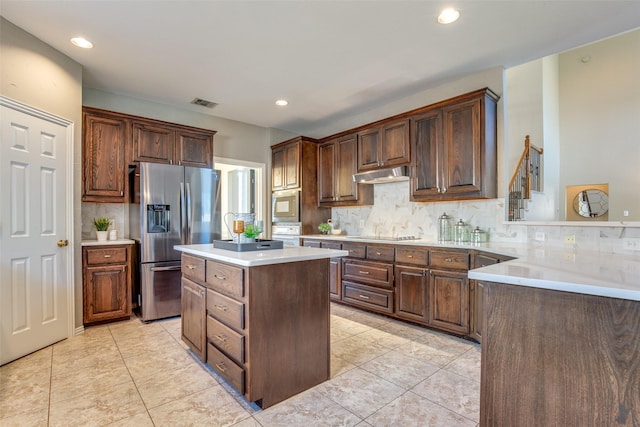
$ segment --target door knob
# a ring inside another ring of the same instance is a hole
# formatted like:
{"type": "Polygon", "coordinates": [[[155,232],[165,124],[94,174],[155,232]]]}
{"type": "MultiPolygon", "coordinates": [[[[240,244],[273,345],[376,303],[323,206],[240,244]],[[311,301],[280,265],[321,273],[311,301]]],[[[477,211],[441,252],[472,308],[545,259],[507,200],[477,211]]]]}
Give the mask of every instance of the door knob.
{"type": "Polygon", "coordinates": [[[59,247],[64,247],[68,246],[68,240],[58,240],[57,245],[59,247]]]}

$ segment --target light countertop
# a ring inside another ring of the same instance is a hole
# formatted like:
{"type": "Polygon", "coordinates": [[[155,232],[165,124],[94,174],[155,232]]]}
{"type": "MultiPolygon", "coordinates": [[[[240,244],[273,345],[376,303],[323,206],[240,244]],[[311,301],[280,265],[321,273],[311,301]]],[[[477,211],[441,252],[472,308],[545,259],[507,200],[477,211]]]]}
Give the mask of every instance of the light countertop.
{"type": "Polygon", "coordinates": [[[81,242],[81,246],[99,246],[116,245],[131,244],[135,243],[135,241],[130,239],[118,239],[116,240],[108,240],[104,241],[90,240],[84,240],[81,242]]]}
{"type": "Polygon", "coordinates": [[[424,246],[450,248],[473,249],[496,254],[510,256],[517,259],[469,271],[468,277],[472,279],[585,294],[640,301],[640,255],[604,253],[572,246],[562,247],[550,247],[537,244],[492,242],[475,245],[465,244],[442,243],[423,239],[404,241],[386,241],[356,237],[329,235],[311,235],[304,238],[400,245],[424,246]]]}
{"type": "Polygon", "coordinates": [[[294,262],[309,260],[324,259],[344,256],[348,256],[348,251],[325,249],[302,247],[285,247],[282,249],[273,249],[261,251],[254,251],[238,252],[222,249],[214,248],[212,244],[197,244],[195,245],[175,245],[174,249],[186,253],[210,259],[247,267],[294,262]]]}

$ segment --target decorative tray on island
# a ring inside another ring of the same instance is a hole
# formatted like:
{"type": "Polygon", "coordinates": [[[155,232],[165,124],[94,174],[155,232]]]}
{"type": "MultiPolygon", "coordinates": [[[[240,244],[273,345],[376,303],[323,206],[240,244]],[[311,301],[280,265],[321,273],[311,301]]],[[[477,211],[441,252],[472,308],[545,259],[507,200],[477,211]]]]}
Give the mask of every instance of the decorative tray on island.
{"type": "Polygon", "coordinates": [[[257,239],[253,242],[241,243],[236,243],[231,240],[213,240],[213,248],[239,252],[250,251],[255,251],[275,249],[283,249],[283,241],[278,240],[257,239]]]}

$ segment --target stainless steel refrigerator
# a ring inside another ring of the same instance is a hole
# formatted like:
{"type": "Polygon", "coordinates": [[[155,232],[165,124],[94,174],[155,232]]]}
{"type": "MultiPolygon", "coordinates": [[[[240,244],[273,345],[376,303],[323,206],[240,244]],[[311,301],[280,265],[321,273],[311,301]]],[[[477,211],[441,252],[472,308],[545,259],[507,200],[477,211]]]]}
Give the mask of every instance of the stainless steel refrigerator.
{"type": "Polygon", "coordinates": [[[130,226],[130,236],[139,243],[138,249],[139,259],[139,279],[135,288],[143,322],[147,321],[180,315],[181,291],[180,252],[173,249],[174,245],[185,244],[211,243],[217,239],[221,239],[220,188],[219,171],[210,169],[142,162],[131,175],[132,202],[129,206],[130,226]]]}

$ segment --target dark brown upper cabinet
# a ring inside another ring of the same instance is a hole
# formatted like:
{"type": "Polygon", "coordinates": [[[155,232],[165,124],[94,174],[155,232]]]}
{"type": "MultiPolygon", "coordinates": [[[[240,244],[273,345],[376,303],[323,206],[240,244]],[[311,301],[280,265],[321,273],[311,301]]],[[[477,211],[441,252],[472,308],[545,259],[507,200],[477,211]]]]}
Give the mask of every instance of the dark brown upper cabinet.
{"type": "Polygon", "coordinates": [[[409,164],[410,160],[410,125],[408,119],[401,119],[367,129],[358,132],[358,172],[409,164]]]}

